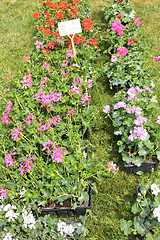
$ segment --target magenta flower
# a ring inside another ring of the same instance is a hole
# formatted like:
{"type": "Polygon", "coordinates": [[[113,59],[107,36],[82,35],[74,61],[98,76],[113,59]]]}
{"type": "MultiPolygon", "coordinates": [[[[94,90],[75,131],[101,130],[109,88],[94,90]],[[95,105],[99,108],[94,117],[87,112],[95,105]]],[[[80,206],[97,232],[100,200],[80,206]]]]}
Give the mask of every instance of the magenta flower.
{"type": "Polygon", "coordinates": [[[115,17],[120,18],[123,16],[120,14],[119,14],[115,17]]]}
{"type": "Polygon", "coordinates": [[[26,119],[25,117],[26,125],[31,125],[29,124],[34,123],[33,119],[37,116],[33,115],[33,113],[29,113],[29,115],[26,119]]]}
{"type": "Polygon", "coordinates": [[[8,118],[8,114],[4,114],[2,118],[1,119],[3,124],[8,124],[12,121],[8,118]]]}
{"type": "Polygon", "coordinates": [[[50,74],[49,68],[49,64],[47,62],[43,61],[43,66],[49,73],[50,74]]]}
{"type": "Polygon", "coordinates": [[[14,153],[12,152],[11,152],[6,156],[5,157],[5,161],[6,167],[13,166],[13,162],[14,164],[16,162],[14,157],[14,153]]]}
{"type": "Polygon", "coordinates": [[[21,175],[25,174],[24,173],[24,172],[28,172],[32,171],[32,169],[35,165],[35,159],[37,159],[33,156],[25,159],[25,163],[22,162],[24,161],[21,162],[19,170],[21,175]]]}
{"type": "Polygon", "coordinates": [[[117,60],[117,58],[114,54],[111,58],[111,62],[116,62],[117,60]]]}
{"type": "Polygon", "coordinates": [[[108,113],[110,110],[110,106],[108,105],[106,105],[103,110],[104,113],[108,113]]]}
{"type": "Polygon", "coordinates": [[[157,56],[154,61],[155,62],[160,61],[160,56],[157,56]]]}
{"type": "Polygon", "coordinates": [[[13,139],[17,139],[18,137],[22,137],[22,133],[20,132],[24,129],[20,127],[22,126],[18,126],[18,129],[15,129],[14,132],[12,128],[11,133],[12,136],[10,137],[13,139]]]}
{"type": "Polygon", "coordinates": [[[28,75],[23,77],[24,81],[21,81],[21,82],[23,85],[22,89],[23,88],[27,89],[27,86],[29,89],[32,85],[32,81],[30,73],[28,75]]]}
{"type": "Polygon", "coordinates": [[[42,151],[46,150],[47,148],[47,153],[49,156],[49,153],[51,149],[52,147],[56,148],[56,146],[52,141],[48,139],[48,142],[47,142],[42,145],[43,147],[42,151]],[[50,147],[51,145],[51,148],[50,147]]]}
{"type": "Polygon", "coordinates": [[[56,115],[53,119],[52,117],[52,123],[55,127],[58,123],[59,125],[62,120],[63,119],[59,116],[61,115],[56,115]]]}
{"type": "Polygon", "coordinates": [[[64,158],[63,154],[68,151],[65,149],[67,148],[60,148],[62,147],[55,149],[53,151],[53,155],[52,153],[51,157],[53,161],[53,162],[57,162],[58,163],[62,162],[63,157],[64,158]]]}
{"type": "Polygon", "coordinates": [[[140,26],[141,23],[139,18],[135,19],[133,19],[134,21],[137,25],[138,26],[140,26]]]}
{"type": "Polygon", "coordinates": [[[118,35],[122,35],[123,34],[123,30],[125,30],[125,27],[121,25],[121,21],[115,21],[112,23],[111,30],[117,32],[118,35]]]}
{"type": "Polygon", "coordinates": [[[77,109],[73,109],[69,110],[68,108],[68,114],[67,112],[66,117],[67,119],[69,115],[70,116],[73,118],[74,118],[74,113],[76,110],[77,109]]]}
{"type": "Polygon", "coordinates": [[[0,195],[1,193],[0,199],[3,200],[6,198],[7,194],[7,192],[8,190],[0,186],[0,195]]]}
{"type": "Polygon", "coordinates": [[[122,48],[118,48],[116,54],[118,54],[123,57],[126,55],[127,55],[128,51],[125,47],[120,47],[122,48]]]}
{"type": "Polygon", "coordinates": [[[68,62],[67,58],[66,60],[62,62],[61,66],[63,67],[67,66],[68,62]]]}

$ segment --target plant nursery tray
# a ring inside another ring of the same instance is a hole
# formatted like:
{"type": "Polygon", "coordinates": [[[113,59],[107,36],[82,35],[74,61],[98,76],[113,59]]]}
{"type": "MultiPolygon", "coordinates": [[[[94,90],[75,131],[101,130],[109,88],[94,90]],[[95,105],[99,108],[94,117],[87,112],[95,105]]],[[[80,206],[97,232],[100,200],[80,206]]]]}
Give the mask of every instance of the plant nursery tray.
{"type": "Polygon", "coordinates": [[[127,170],[127,173],[131,174],[135,174],[139,171],[142,171],[144,173],[151,171],[153,168],[155,172],[156,171],[157,171],[158,162],[156,161],[152,162],[150,162],[142,163],[140,167],[139,165],[139,167],[131,164],[126,164],[128,163],[124,162],[124,168],[128,169],[127,170]]]}
{"type": "Polygon", "coordinates": [[[87,190],[89,197],[89,198],[88,202],[82,203],[82,205],[77,207],[76,209],[72,209],[72,207],[63,207],[65,206],[60,207],[54,206],[56,207],[51,207],[41,208],[41,216],[43,216],[47,214],[49,214],[55,217],[60,217],[64,218],[71,217],[77,217],[86,215],[86,211],[87,209],[91,209],[92,205],[92,190],[91,186],[88,186],[88,190],[87,190]]]}

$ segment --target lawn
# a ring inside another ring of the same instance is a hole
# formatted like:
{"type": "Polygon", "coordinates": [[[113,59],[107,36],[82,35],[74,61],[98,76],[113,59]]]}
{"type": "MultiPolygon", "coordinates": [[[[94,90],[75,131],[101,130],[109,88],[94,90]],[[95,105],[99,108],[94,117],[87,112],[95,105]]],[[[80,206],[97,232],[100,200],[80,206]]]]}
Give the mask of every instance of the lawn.
{"type": "MultiPolygon", "coordinates": [[[[94,152],[97,157],[97,161],[106,160],[114,161],[120,168],[119,173],[109,178],[102,178],[100,182],[97,182],[97,192],[93,192],[93,202],[92,211],[87,220],[86,225],[90,231],[86,239],[89,240],[102,240],[111,239],[115,240],[128,239],[120,230],[120,218],[130,219],[132,215],[130,208],[136,197],[136,186],[144,183],[149,179],[154,180],[158,173],[154,172],[139,176],[135,175],[128,175],[125,171],[120,157],[117,153],[117,148],[115,144],[115,138],[113,134],[113,128],[110,120],[106,120],[102,112],[104,106],[111,103],[113,98],[113,93],[107,85],[104,77],[100,72],[97,78],[97,85],[92,92],[93,102],[99,111],[94,120],[94,129],[90,134],[91,145],[89,149],[89,153],[94,152]]],[[[33,37],[36,30],[34,29],[32,14],[36,8],[37,0],[1,0],[0,5],[0,53],[1,51],[0,62],[1,69],[0,73],[1,93],[7,88],[7,81],[6,77],[10,74],[20,71],[23,66],[22,57],[29,52],[34,43],[33,37]]],[[[144,36],[144,45],[147,49],[144,56],[145,65],[151,75],[151,79],[153,79],[156,86],[154,91],[160,104],[160,79],[159,75],[160,69],[160,63],[154,63],[155,56],[159,56],[159,48],[160,36],[159,31],[160,27],[159,16],[160,3],[159,0],[132,0],[137,17],[141,20],[142,31],[144,36]]],[[[98,38],[101,34],[100,28],[103,24],[100,9],[105,6],[105,1],[101,0],[85,0],[90,4],[93,15],[93,21],[97,29],[96,37],[98,38]]],[[[100,55],[96,62],[99,67],[100,71],[102,70],[103,56],[100,55]]],[[[133,235],[130,240],[137,238],[133,235]]]]}

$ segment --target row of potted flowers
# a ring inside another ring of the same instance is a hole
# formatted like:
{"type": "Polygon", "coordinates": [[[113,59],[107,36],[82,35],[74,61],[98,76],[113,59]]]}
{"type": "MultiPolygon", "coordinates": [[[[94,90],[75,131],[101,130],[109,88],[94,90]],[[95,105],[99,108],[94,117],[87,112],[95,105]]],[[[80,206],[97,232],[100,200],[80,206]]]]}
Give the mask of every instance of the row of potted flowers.
{"type": "MultiPolygon", "coordinates": [[[[25,55],[22,60],[24,64],[24,68],[21,73],[8,78],[9,84],[9,88],[4,91],[4,113],[1,119],[1,137],[0,146],[2,154],[0,168],[1,172],[0,183],[1,187],[0,191],[2,204],[1,205],[0,216],[1,220],[0,227],[0,236],[4,239],[77,239],[84,239],[86,231],[83,225],[68,228],[59,224],[49,216],[37,217],[52,208],[62,208],[67,207],[72,210],[77,209],[78,204],[84,206],[83,216],[86,212],[86,209],[91,207],[90,190],[89,185],[95,186],[94,182],[88,181],[107,172],[107,167],[95,160],[91,161],[88,157],[88,152],[86,148],[88,140],[85,140],[88,135],[86,131],[91,128],[96,109],[90,104],[91,100],[91,89],[94,84],[96,71],[92,66],[92,61],[96,56],[97,40],[93,38],[93,30],[91,14],[87,4],[82,0],[69,0],[57,3],[47,2],[41,0],[37,9],[32,15],[36,20],[35,26],[37,30],[34,38],[35,40],[33,51],[25,55]],[[58,22],[75,19],[79,17],[82,27],[82,33],[78,35],[61,37],[58,30],[58,22]],[[74,41],[75,49],[72,49],[71,37],[74,41]]],[[[116,171],[115,165],[111,163],[108,171],[116,171]]]]}
{"type": "Polygon", "coordinates": [[[160,116],[153,117],[156,112],[158,112],[158,106],[155,95],[153,91],[154,86],[153,82],[149,79],[149,75],[144,67],[144,64],[142,56],[144,53],[141,43],[142,39],[139,27],[141,23],[139,18],[135,18],[135,14],[130,4],[126,1],[116,2],[118,1],[110,1],[104,9],[105,18],[107,26],[106,35],[104,38],[104,42],[108,48],[105,52],[109,59],[104,68],[106,75],[110,82],[110,88],[116,87],[117,93],[115,94],[112,106],[106,105],[103,111],[110,117],[113,122],[113,126],[115,127],[114,134],[118,136],[117,140],[118,150],[121,155],[126,167],[127,167],[128,172],[134,173],[138,171],[138,170],[145,171],[144,167],[138,168],[146,162],[150,162],[148,167],[149,169],[157,167],[155,159],[160,160],[159,141],[160,143],[160,132],[159,128],[160,120],[160,116]],[[132,165],[139,166],[133,168],[132,165]]]}
{"type": "MultiPolygon", "coordinates": [[[[109,80],[110,88],[115,88],[117,91],[114,96],[113,105],[106,105],[103,110],[112,121],[114,128],[114,133],[117,137],[117,141],[118,151],[121,155],[127,169],[128,173],[135,173],[139,171],[145,172],[152,169],[157,169],[157,160],[160,160],[160,152],[159,148],[160,138],[160,116],[154,116],[159,110],[156,98],[153,91],[154,86],[153,82],[149,80],[149,75],[144,67],[144,63],[142,57],[144,50],[140,43],[142,39],[139,27],[141,23],[139,18],[135,18],[135,12],[132,10],[133,6],[126,0],[118,1],[108,1],[107,6],[103,9],[108,27],[106,32],[106,38],[104,35],[104,41],[108,49],[103,52],[107,54],[108,60],[104,69],[106,76],[109,80]]],[[[133,215],[133,219],[129,220],[122,219],[120,227],[126,236],[135,235],[136,239],[157,240],[159,239],[160,206],[159,197],[160,190],[159,175],[154,182],[150,181],[142,185],[137,187],[137,198],[131,209],[133,215]]],[[[155,62],[159,61],[160,57],[156,57],[155,62]]]]}

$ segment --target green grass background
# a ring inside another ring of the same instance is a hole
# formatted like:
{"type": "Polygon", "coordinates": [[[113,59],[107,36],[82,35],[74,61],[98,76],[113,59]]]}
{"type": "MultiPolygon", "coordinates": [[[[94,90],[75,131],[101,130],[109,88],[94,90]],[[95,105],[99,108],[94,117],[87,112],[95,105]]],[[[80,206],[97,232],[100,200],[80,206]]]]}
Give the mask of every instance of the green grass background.
{"type": "MultiPolygon", "coordinates": [[[[126,237],[120,230],[120,218],[130,219],[132,216],[130,209],[136,197],[136,186],[146,182],[150,179],[154,180],[155,177],[160,177],[158,172],[149,173],[140,176],[134,175],[129,175],[125,172],[120,158],[118,154],[113,134],[113,130],[110,121],[104,118],[102,111],[103,107],[112,102],[113,93],[107,85],[104,77],[100,75],[97,80],[98,86],[94,88],[92,94],[94,103],[99,111],[98,115],[94,121],[94,130],[90,135],[90,139],[93,146],[89,148],[90,152],[94,152],[97,156],[97,161],[105,160],[106,164],[109,161],[114,161],[120,168],[119,174],[116,175],[110,178],[103,178],[97,185],[98,192],[93,192],[93,202],[92,213],[87,220],[87,227],[89,228],[90,232],[86,239],[91,240],[99,239],[100,240],[124,240],[122,239],[131,240],[137,238],[134,236],[126,237]]],[[[32,14],[36,8],[38,0],[0,0],[0,87],[0,97],[7,86],[7,82],[6,77],[11,73],[19,72],[23,66],[22,57],[29,52],[34,43],[33,38],[35,30],[33,22],[32,14]]],[[[153,79],[156,85],[155,92],[160,104],[160,62],[154,63],[155,57],[160,55],[159,45],[160,39],[160,23],[159,18],[160,0],[131,0],[135,7],[136,17],[140,19],[142,23],[141,26],[144,36],[144,44],[148,49],[146,52],[144,60],[149,72],[152,74],[151,79],[153,79]]],[[[102,26],[100,9],[104,6],[106,1],[102,0],[85,0],[90,4],[93,14],[93,22],[98,26],[102,26]]],[[[104,56],[97,58],[97,65],[101,66],[102,62],[101,59],[104,56]]],[[[100,34],[98,31],[97,36],[100,34]]]]}

